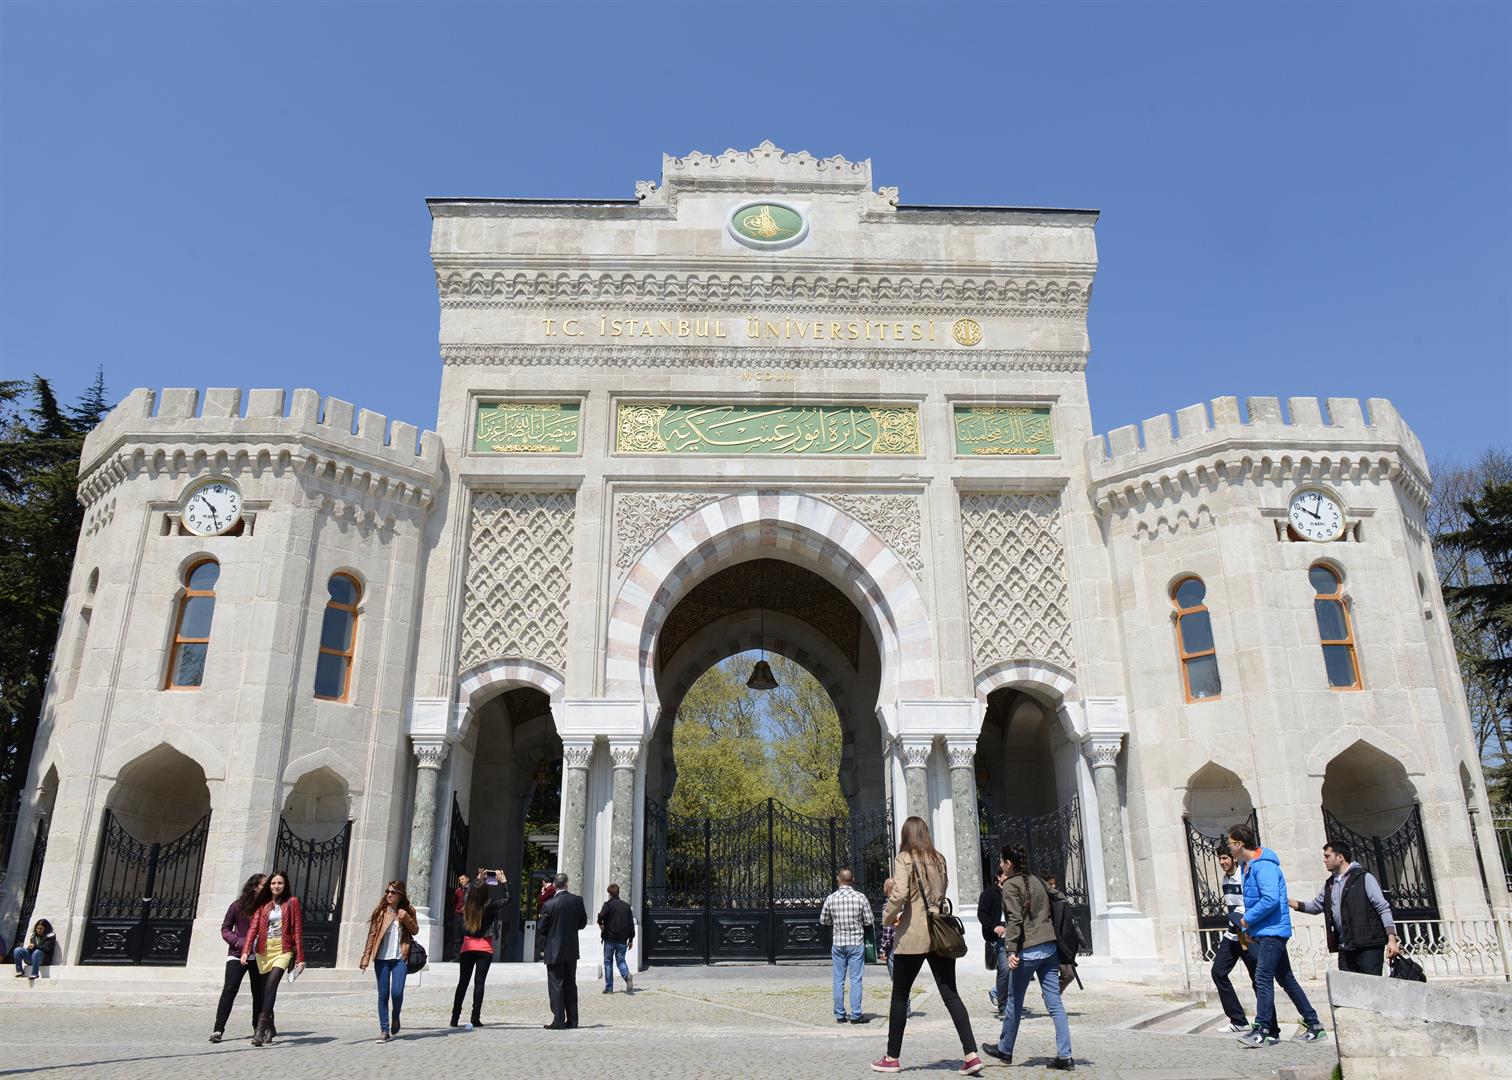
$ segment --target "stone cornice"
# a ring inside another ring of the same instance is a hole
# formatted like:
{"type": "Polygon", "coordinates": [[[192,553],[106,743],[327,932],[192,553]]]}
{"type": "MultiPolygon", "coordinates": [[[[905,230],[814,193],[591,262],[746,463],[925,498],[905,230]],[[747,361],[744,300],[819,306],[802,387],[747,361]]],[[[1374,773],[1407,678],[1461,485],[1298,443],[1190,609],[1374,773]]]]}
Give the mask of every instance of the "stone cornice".
{"type": "Polygon", "coordinates": [[[1073,350],[935,350],[832,348],[792,348],[757,346],[716,348],[703,347],[546,344],[478,343],[441,345],[442,363],[459,366],[474,365],[529,367],[594,364],[609,367],[638,368],[783,368],[808,369],[997,372],[1027,371],[1070,373],[1085,371],[1087,353],[1073,350]]]}

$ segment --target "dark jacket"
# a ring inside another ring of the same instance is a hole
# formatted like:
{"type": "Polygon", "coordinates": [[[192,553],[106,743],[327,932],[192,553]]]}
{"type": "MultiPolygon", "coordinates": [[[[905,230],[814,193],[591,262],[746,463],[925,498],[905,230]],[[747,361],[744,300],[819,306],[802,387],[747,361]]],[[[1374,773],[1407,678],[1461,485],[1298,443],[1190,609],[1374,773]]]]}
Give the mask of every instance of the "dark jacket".
{"type": "MultiPolygon", "coordinates": [[[[1389,907],[1384,917],[1372,899],[1368,886],[1376,884],[1374,878],[1358,864],[1352,864],[1338,885],[1341,890],[1339,923],[1335,924],[1331,899],[1323,905],[1328,946],[1330,952],[1385,946],[1388,938],[1388,927],[1385,920],[1390,918],[1389,907]]],[[[1324,883],[1322,894],[1327,896],[1334,884],[1332,877],[1324,883]]],[[[1373,891],[1379,896],[1379,885],[1373,891]]],[[[1382,898],[1381,907],[1387,903],[1382,898]]],[[[1390,929],[1394,932],[1394,923],[1390,929]]]]}
{"type": "MultiPolygon", "coordinates": [[[[304,964],[302,921],[302,911],[297,897],[292,897],[283,903],[282,944],[284,952],[293,952],[295,964],[304,964]]],[[[271,900],[261,906],[251,919],[241,955],[249,958],[260,953],[266,943],[269,915],[274,905],[271,900]]]]}
{"type": "Polygon", "coordinates": [[[243,912],[238,901],[234,901],[228,908],[221,926],[221,935],[228,945],[228,957],[239,958],[246,940],[252,917],[243,912]]]}
{"type": "Polygon", "coordinates": [[[578,932],[586,926],[587,920],[586,910],[581,897],[566,890],[558,890],[542,909],[537,922],[537,934],[545,940],[543,961],[547,964],[576,963],[580,957],[578,932]]]}
{"type": "Polygon", "coordinates": [[[468,937],[486,938],[491,942],[497,942],[496,932],[499,936],[508,928],[500,924],[510,902],[511,894],[507,883],[491,886],[476,881],[468,887],[469,898],[474,890],[482,890],[488,898],[480,928],[475,932],[468,930],[465,920],[465,903],[464,914],[457,917],[461,935],[468,937]]]}
{"type": "Polygon", "coordinates": [[[996,928],[1002,920],[1003,914],[1002,892],[995,879],[985,887],[979,897],[977,912],[979,922],[984,940],[990,943],[997,941],[996,928]]]}
{"type": "Polygon", "coordinates": [[[605,902],[597,916],[597,924],[601,929],[601,938],[604,942],[615,943],[632,943],[635,935],[635,924],[632,910],[627,902],[618,897],[611,897],[605,902]]]}
{"type": "Polygon", "coordinates": [[[34,933],[29,936],[26,947],[28,952],[40,950],[42,954],[42,964],[48,965],[52,963],[56,946],[56,934],[50,932],[40,939],[34,933]]]}

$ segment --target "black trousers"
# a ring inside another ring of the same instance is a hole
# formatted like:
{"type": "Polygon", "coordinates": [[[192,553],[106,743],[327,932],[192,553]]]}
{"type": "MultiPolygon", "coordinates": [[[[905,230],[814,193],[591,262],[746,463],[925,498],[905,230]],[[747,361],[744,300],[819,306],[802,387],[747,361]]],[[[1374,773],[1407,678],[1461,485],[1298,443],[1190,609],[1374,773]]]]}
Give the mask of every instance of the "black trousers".
{"type": "Polygon", "coordinates": [[[548,993],[554,1025],[572,1028],[578,1027],[578,990],[576,982],[576,962],[547,964],[548,993]]]}
{"type": "Polygon", "coordinates": [[[1339,971],[1360,973],[1379,976],[1383,974],[1385,959],[1385,945],[1354,949],[1340,949],[1338,953],[1339,971]]]}
{"type": "Polygon", "coordinates": [[[1228,1019],[1235,1024],[1247,1024],[1246,1013],[1230,981],[1229,974],[1237,963],[1242,961],[1248,973],[1252,989],[1254,983],[1255,961],[1249,951],[1241,948],[1238,941],[1221,936],[1211,969],[1211,977],[1218,991],[1222,1008],[1228,1019]]]}
{"type": "Polygon", "coordinates": [[[894,957],[892,991],[890,1005],[887,1057],[896,1058],[900,1056],[907,1019],[909,999],[912,986],[926,961],[934,978],[941,999],[953,1022],[966,1057],[976,1053],[976,1044],[967,1009],[958,994],[955,981],[955,960],[933,954],[899,954],[894,957]]]}
{"type": "Polygon", "coordinates": [[[238,958],[227,958],[224,983],[217,1008],[214,1030],[223,1034],[244,976],[250,979],[251,1003],[254,1029],[257,1017],[263,1010],[264,977],[259,973],[254,959],[244,966],[238,958]]]}
{"type": "MultiPolygon", "coordinates": [[[[263,999],[264,1011],[272,1023],[275,1010],[277,992],[284,973],[284,969],[276,967],[268,972],[264,979],[263,999]]],[[[257,961],[254,955],[249,961],[249,967],[255,968],[257,961]]]]}
{"type": "Polygon", "coordinates": [[[461,952],[459,959],[459,977],[454,996],[452,1022],[459,1021],[469,979],[473,985],[471,1020],[475,1025],[481,1022],[481,1009],[488,970],[493,960],[493,953],[479,950],[461,952]]]}

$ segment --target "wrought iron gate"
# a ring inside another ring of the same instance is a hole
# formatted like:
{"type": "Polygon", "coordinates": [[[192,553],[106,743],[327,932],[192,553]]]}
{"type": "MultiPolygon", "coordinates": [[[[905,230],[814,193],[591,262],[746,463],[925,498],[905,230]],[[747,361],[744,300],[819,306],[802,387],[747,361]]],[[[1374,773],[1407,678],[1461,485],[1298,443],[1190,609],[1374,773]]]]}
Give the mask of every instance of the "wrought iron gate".
{"type": "Polygon", "coordinates": [[[208,813],[180,837],[167,843],[146,843],[132,836],[108,808],[104,815],[80,962],[84,964],[132,964],[176,966],[185,965],[197,905],[210,817],[208,813]]]}
{"type": "Polygon", "coordinates": [[[455,792],[453,792],[449,830],[448,853],[448,879],[442,893],[445,908],[444,923],[445,941],[443,947],[443,957],[448,960],[456,959],[460,947],[459,917],[455,911],[454,893],[458,876],[469,872],[466,864],[470,834],[468,824],[464,818],[455,792]]]}
{"type": "Polygon", "coordinates": [[[299,899],[303,920],[304,950],[307,967],[335,967],[345,888],[344,882],[352,824],[349,820],[339,832],[324,840],[307,840],[296,835],[285,820],[280,820],[274,867],[288,872],[290,890],[299,899]]]}
{"type": "Polygon", "coordinates": [[[1396,920],[1437,920],[1439,916],[1434,885],[1423,827],[1420,804],[1415,803],[1405,821],[1389,837],[1366,836],[1348,827],[1325,808],[1322,813],[1327,837],[1350,843],[1354,859],[1375,875],[1396,920]]]}
{"type": "MultiPolygon", "coordinates": [[[[1037,874],[1055,878],[1081,933],[1084,955],[1092,951],[1091,921],[1079,796],[1074,796],[1054,812],[1036,816],[1000,814],[979,798],[978,817],[984,882],[991,882],[996,877],[1001,847],[1012,844],[1026,848],[1030,869],[1037,874]]],[[[971,899],[962,897],[963,905],[971,899]]]]}
{"type": "MultiPolygon", "coordinates": [[[[1218,940],[1228,923],[1222,888],[1222,873],[1217,863],[1217,855],[1227,852],[1227,826],[1215,832],[1202,829],[1192,823],[1190,816],[1183,814],[1191,879],[1199,933],[1202,938],[1205,955],[1212,955],[1218,947],[1218,940]]],[[[1245,821],[1259,837],[1258,811],[1253,810],[1245,821]]]]}
{"type": "Polygon", "coordinates": [[[24,943],[30,931],[30,919],[34,909],[40,885],[40,878],[46,854],[50,820],[49,815],[40,815],[37,821],[35,838],[22,891],[16,930],[10,941],[14,944],[24,943]]]}
{"type": "Polygon", "coordinates": [[[848,817],[820,818],[795,811],[773,798],[725,819],[683,818],[648,800],[646,806],[642,937],[648,963],[820,959],[829,956],[830,929],[819,925],[819,912],[840,868],[850,868],[856,877],[855,888],[866,896],[878,916],[883,902],[881,887],[890,870],[893,837],[890,807],[848,817]]]}

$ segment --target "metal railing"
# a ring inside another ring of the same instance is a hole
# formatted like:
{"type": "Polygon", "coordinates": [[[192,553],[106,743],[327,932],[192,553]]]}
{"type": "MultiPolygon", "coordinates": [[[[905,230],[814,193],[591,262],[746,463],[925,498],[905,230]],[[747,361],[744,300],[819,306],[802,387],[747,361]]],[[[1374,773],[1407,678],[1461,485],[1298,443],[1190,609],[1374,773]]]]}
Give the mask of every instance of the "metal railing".
{"type": "Polygon", "coordinates": [[[1500,853],[1502,865],[1504,869],[1506,886],[1509,892],[1512,892],[1512,815],[1496,815],[1493,819],[1497,847],[1500,853]]]}
{"type": "MultiPolygon", "coordinates": [[[[1459,920],[1401,920],[1396,923],[1404,954],[1419,963],[1428,977],[1498,977],[1512,982],[1512,917],[1459,920]]],[[[1337,967],[1337,958],[1327,950],[1326,931],[1321,923],[1294,923],[1288,951],[1292,968],[1300,978],[1320,978],[1337,967]]],[[[1209,984],[1208,970],[1222,932],[1188,927],[1181,930],[1183,971],[1188,990],[1209,984]]]]}

